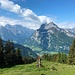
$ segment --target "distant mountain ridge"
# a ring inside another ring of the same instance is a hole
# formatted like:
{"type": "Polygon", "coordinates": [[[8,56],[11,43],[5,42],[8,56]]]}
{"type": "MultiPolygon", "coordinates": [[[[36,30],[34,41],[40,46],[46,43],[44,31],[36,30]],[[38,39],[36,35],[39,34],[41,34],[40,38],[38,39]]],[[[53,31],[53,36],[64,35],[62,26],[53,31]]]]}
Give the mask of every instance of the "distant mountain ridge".
{"type": "MultiPolygon", "coordinates": [[[[0,36],[4,41],[5,39],[5,41],[9,39],[15,43],[20,43],[15,46],[19,45],[20,46],[19,44],[24,44],[31,48],[33,51],[30,52],[32,53],[28,52],[28,54],[34,53],[41,54],[45,53],[58,52],[64,52],[68,53],[69,47],[70,46],[72,42],[75,37],[75,35],[71,32],[69,31],[58,27],[55,23],[51,22],[52,23],[46,24],[47,23],[40,25],[42,26],[38,29],[36,31],[22,26],[20,25],[16,25],[12,26],[8,24],[4,26],[0,26],[0,36]]],[[[26,49],[22,46],[20,47],[24,49],[22,50],[26,49]]]]}
{"type": "Polygon", "coordinates": [[[16,43],[24,43],[26,39],[30,37],[34,32],[34,30],[24,27],[21,25],[15,25],[13,26],[8,24],[4,26],[1,26],[0,29],[0,36],[4,41],[5,39],[5,41],[9,39],[16,43]]]}
{"type": "Polygon", "coordinates": [[[69,28],[64,30],[67,30],[75,34],[75,26],[74,28],[69,28]]]}
{"type": "Polygon", "coordinates": [[[28,39],[27,43],[29,44],[27,45],[31,45],[30,46],[35,52],[40,54],[44,53],[57,52],[64,52],[68,53],[69,47],[71,44],[75,36],[75,35],[68,31],[60,28],[55,24],[52,22],[48,24],[42,24],[40,28],[36,30],[34,34],[32,35],[30,39],[28,39]],[[38,49],[35,49],[36,48],[38,49]]]}

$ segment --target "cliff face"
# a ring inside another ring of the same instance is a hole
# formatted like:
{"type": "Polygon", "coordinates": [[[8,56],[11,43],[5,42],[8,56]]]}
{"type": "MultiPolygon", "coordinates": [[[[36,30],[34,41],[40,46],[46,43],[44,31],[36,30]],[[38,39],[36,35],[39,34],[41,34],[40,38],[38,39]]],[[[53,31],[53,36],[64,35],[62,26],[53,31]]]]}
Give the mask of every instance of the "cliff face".
{"type": "Polygon", "coordinates": [[[75,36],[75,35],[68,31],[60,28],[55,24],[52,22],[48,24],[42,24],[40,28],[37,30],[35,32],[28,41],[28,46],[29,44],[32,48],[32,46],[36,48],[37,46],[38,48],[39,49],[35,49],[33,48],[34,51],[38,53],[43,53],[58,52],[66,52],[67,53],[69,49],[70,44],[71,44],[73,39],[75,36]]]}

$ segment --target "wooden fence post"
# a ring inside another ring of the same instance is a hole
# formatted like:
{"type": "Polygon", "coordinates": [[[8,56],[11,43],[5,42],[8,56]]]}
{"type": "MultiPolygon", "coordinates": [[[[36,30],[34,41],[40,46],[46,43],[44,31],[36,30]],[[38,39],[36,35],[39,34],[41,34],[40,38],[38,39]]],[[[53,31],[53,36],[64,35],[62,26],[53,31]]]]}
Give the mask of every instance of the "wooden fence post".
{"type": "Polygon", "coordinates": [[[40,56],[38,56],[37,61],[37,67],[39,67],[40,69],[41,65],[41,60],[40,56]]]}

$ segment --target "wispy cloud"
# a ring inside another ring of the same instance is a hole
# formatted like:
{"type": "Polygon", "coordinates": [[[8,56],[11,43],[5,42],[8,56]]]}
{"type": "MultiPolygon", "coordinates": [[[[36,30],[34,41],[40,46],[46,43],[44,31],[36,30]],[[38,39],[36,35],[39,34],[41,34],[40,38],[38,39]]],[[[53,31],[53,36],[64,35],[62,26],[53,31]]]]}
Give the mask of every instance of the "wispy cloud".
{"type": "Polygon", "coordinates": [[[22,20],[18,20],[10,18],[9,18],[2,16],[0,18],[0,26],[5,26],[7,24],[16,25],[17,24],[27,27],[27,28],[36,29],[40,27],[39,23],[34,22],[30,21],[28,22],[27,20],[23,20],[22,18],[22,20]]]}
{"type": "MultiPolygon", "coordinates": [[[[20,5],[16,4],[13,2],[8,0],[0,0],[0,6],[2,9],[8,10],[8,11],[14,12],[14,13],[18,14],[19,16],[23,17],[24,20],[28,20],[29,23],[28,24],[31,27],[30,25],[35,24],[35,25],[33,25],[35,28],[38,23],[38,25],[41,25],[41,24],[46,22],[46,23],[49,23],[49,22],[54,21],[50,17],[44,16],[44,15],[40,16],[37,15],[31,10],[30,9],[22,8],[20,5]],[[32,21],[32,24],[31,24],[32,21]],[[29,24],[30,23],[30,24],[29,24]]],[[[11,23],[11,22],[10,23],[11,23]]],[[[13,22],[14,23],[14,22],[13,22]]],[[[38,27],[39,27],[39,26],[38,27]]]]}
{"type": "Polygon", "coordinates": [[[18,4],[14,4],[12,1],[6,0],[0,0],[0,5],[2,8],[10,11],[18,14],[19,13],[21,8],[18,4]]]}
{"type": "Polygon", "coordinates": [[[71,28],[75,27],[75,22],[60,22],[62,23],[57,23],[60,28],[71,28]]]}
{"type": "MultiPolygon", "coordinates": [[[[14,3],[13,0],[9,1],[11,0],[0,0],[0,8],[7,10],[11,12],[13,12],[22,17],[23,19],[22,20],[18,20],[9,18],[2,16],[0,18],[0,25],[11,24],[12,25],[16,24],[20,24],[29,28],[34,29],[38,29],[42,23],[48,23],[55,20],[53,18],[42,15],[39,16],[34,13],[31,9],[23,8],[19,5],[14,3]]],[[[57,25],[61,28],[70,28],[75,27],[75,23],[65,22],[61,22],[63,23],[57,23],[57,25]]],[[[23,0],[21,0],[21,1],[22,1],[23,0]]],[[[25,1],[26,1],[27,0],[25,0],[25,1]]]]}

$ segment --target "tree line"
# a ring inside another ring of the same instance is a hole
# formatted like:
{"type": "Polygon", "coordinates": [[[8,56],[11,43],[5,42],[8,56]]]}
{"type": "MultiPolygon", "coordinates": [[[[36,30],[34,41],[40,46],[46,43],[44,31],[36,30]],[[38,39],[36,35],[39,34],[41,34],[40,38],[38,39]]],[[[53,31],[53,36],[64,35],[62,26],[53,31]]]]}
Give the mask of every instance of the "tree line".
{"type": "Polygon", "coordinates": [[[67,55],[64,53],[60,53],[60,52],[57,54],[44,54],[42,57],[43,59],[54,62],[65,63],[66,65],[67,61],[67,55]]]}
{"type": "Polygon", "coordinates": [[[49,61],[62,63],[73,65],[75,65],[75,39],[74,39],[70,47],[69,53],[67,54],[58,52],[60,53],[56,54],[45,54],[41,57],[44,59],[49,61]]]}
{"type": "Polygon", "coordinates": [[[36,60],[34,58],[22,57],[21,51],[20,48],[16,48],[15,50],[14,45],[14,43],[9,40],[5,42],[0,38],[0,67],[7,67],[20,64],[24,64],[25,63],[26,64],[34,62],[36,60]]]}

